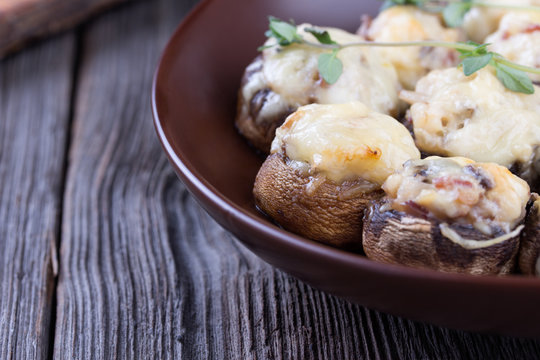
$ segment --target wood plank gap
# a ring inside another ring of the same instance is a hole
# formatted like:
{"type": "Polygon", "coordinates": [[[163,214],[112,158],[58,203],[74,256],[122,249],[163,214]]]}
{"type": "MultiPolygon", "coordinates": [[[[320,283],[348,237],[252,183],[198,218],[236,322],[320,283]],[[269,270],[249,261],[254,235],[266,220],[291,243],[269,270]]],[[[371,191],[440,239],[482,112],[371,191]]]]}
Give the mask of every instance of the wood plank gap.
{"type": "Polygon", "coordinates": [[[71,33],[46,42],[14,57],[0,62],[0,143],[0,245],[3,251],[0,257],[0,290],[3,295],[0,300],[0,359],[20,358],[31,359],[47,359],[50,345],[50,328],[56,264],[55,254],[61,197],[61,170],[64,157],[63,149],[69,112],[68,104],[72,80],[70,74],[73,59],[74,39],[71,33]]]}
{"type": "Polygon", "coordinates": [[[56,242],[50,246],[55,246],[52,250],[54,255],[53,260],[53,270],[54,274],[53,285],[53,291],[51,303],[51,318],[49,327],[50,329],[48,346],[48,359],[54,359],[54,344],[56,332],[57,297],[59,266],[59,257],[62,238],[62,228],[64,212],[64,203],[68,169],[69,163],[69,156],[72,140],[72,128],[74,123],[75,109],[75,105],[79,88],[78,84],[80,77],[81,60],[83,55],[82,38],[82,34],[84,31],[84,26],[79,26],[73,31],[74,35],[74,44],[73,57],[71,71],[71,78],[72,80],[70,92],[68,116],[66,127],[67,131],[64,144],[64,159],[61,171],[61,180],[59,194],[61,194],[60,198],[58,220],[56,228],[56,242]]]}
{"type": "MultiPolygon", "coordinates": [[[[177,284],[182,283],[183,275],[177,271],[168,238],[164,200],[166,187],[177,182],[152,128],[149,98],[152,76],[159,54],[173,29],[186,12],[188,3],[171,0],[135,2],[130,6],[112,11],[89,24],[84,34],[80,81],[76,102],[64,203],[64,216],[62,221],[61,266],[57,291],[57,311],[54,359],[126,358],[148,358],[165,359],[178,358],[181,351],[181,317],[173,316],[183,304],[177,284]]],[[[203,291],[196,283],[186,291],[203,291]]],[[[197,218],[196,208],[190,207],[190,216],[197,218]]],[[[196,226],[190,229],[183,226],[182,230],[200,231],[196,226]]],[[[201,284],[213,280],[201,276],[201,284]]]]}

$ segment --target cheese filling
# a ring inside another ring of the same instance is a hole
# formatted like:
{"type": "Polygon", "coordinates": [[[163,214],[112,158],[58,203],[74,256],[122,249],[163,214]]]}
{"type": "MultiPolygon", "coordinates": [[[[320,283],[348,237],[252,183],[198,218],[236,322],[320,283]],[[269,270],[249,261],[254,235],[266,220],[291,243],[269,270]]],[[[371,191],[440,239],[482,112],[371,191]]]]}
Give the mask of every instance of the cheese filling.
{"type": "Polygon", "coordinates": [[[403,169],[388,177],[382,188],[386,193],[391,202],[391,207],[395,210],[426,218],[433,217],[446,222],[455,222],[473,225],[478,230],[485,234],[490,235],[496,230],[501,230],[508,233],[518,225],[525,215],[525,209],[530,193],[527,183],[518,177],[510,173],[508,169],[492,163],[476,163],[469,159],[459,157],[449,158],[434,157],[421,160],[412,160],[405,163],[403,169]]]}
{"type": "MultiPolygon", "coordinates": [[[[480,43],[484,43],[488,41],[483,40],[490,34],[496,31],[503,16],[510,13],[522,13],[525,11],[518,11],[498,8],[480,7],[473,7],[465,16],[463,26],[469,38],[474,41],[480,43]]],[[[509,5],[524,6],[531,5],[536,6],[540,5],[540,0],[490,0],[488,3],[498,5],[509,5]]]]}
{"type": "MultiPolygon", "coordinates": [[[[536,67],[540,67],[540,13],[536,12],[522,12],[518,13],[509,13],[502,18],[499,27],[497,31],[486,38],[485,42],[491,44],[488,49],[500,54],[509,60],[527,66],[536,67]]],[[[540,80],[540,75],[529,75],[536,81],[540,80]]]]}
{"type": "MultiPolygon", "coordinates": [[[[393,42],[435,40],[454,42],[461,40],[459,30],[446,28],[442,24],[439,16],[421,10],[414,6],[393,6],[380,13],[372,22],[367,33],[369,39],[380,42],[393,42]]],[[[382,58],[388,59],[395,67],[402,85],[408,89],[413,89],[417,81],[431,69],[451,67],[457,63],[458,55],[455,50],[442,48],[401,47],[403,48],[376,48],[382,58]]]]}
{"type": "Polygon", "coordinates": [[[402,166],[405,161],[412,159],[419,159],[420,155],[409,132],[401,123],[389,116],[375,112],[360,102],[352,102],[347,104],[325,105],[314,104],[301,107],[288,117],[283,125],[277,129],[275,138],[272,145],[271,153],[284,153],[290,160],[308,164],[312,173],[320,173],[337,183],[360,178],[380,187],[389,175],[402,166]]]}
{"type": "Polygon", "coordinates": [[[529,95],[513,92],[505,88],[490,69],[485,68],[470,76],[466,77],[459,68],[451,68],[444,70],[434,70],[418,82],[415,92],[403,91],[400,97],[411,104],[410,115],[418,148],[425,152],[445,156],[462,156],[483,162],[494,162],[510,168],[515,163],[528,164],[536,155],[536,151],[540,144],[540,88],[536,87],[535,94],[529,95]]]}
{"type": "MultiPolygon", "coordinates": [[[[362,47],[351,47],[340,50],[337,56],[343,63],[343,71],[337,82],[331,85],[321,79],[318,70],[318,55],[329,50],[316,48],[300,44],[293,44],[283,48],[279,47],[269,48],[263,51],[263,76],[266,83],[269,88],[280,95],[295,107],[312,103],[322,103],[327,104],[360,101],[375,110],[387,114],[397,114],[399,101],[398,94],[400,87],[394,67],[389,61],[380,58],[372,48],[362,47]]],[[[328,31],[333,40],[342,44],[363,41],[363,38],[335,28],[320,28],[328,31]]],[[[308,24],[298,25],[298,32],[303,38],[312,42],[318,42],[313,35],[305,31],[305,27],[312,27],[308,24]]],[[[275,38],[270,38],[264,45],[272,45],[276,43],[275,38]]]]}

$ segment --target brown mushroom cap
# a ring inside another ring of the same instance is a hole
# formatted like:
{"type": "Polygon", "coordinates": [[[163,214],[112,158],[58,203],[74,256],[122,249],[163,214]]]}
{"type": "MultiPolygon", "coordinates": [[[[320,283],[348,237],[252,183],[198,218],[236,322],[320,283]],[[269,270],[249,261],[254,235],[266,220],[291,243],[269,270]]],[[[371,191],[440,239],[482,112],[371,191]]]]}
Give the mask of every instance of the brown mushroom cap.
{"type": "Polygon", "coordinates": [[[539,209],[537,200],[540,198],[538,194],[533,193],[531,197],[531,202],[533,202],[528,212],[525,222],[525,228],[522,235],[518,261],[520,270],[523,274],[530,275],[540,276],[540,273],[537,268],[537,264],[540,259],[540,220],[539,209]]]}
{"type": "Polygon", "coordinates": [[[540,191],[540,150],[538,147],[534,152],[532,158],[526,163],[516,162],[509,167],[510,171],[524,180],[528,183],[532,191],[540,191]]]}
{"type": "Polygon", "coordinates": [[[363,248],[368,258],[380,262],[432,269],[446,272],[474,274],[478,275],[499,274],[508,274],[514,270],[519,246],[519,235],[507,239],[488,246],[480,246],[481,242],[503,234],[499,233],[492,236],[486,235],[477,230],[471,225],[467,225],[454,223],[448,226],[462,238],[479,241],[479,246],[465,246],[450,239],[441,233],[441,222],[432,218],[421,218],[393,210],[384,211],[382,199],[372,202],[365,215],[363,230],[363,248]]]}
{"type": "Polygon", "coordinates": [[[355,182],[345,182],[339,185],[326,178],[314,188],[308,190],[313,177],[302,173],[288,164],[286,155],[278,153],[269,156],[262,166],[256,178],[254,188],[254,196],[258,207],[286,229],[303,236],[332,246],[354,250],[361,249],[362,220],[364,211],[371,200],[380,198],[384,193],[380,190],[359,194],[354,191],[355,182]]]}
{"type": "Polygon", "coordinates": [[[260,54],[246,69],[243,75],[240,89],[238,94],[237,113],[235,124],[239,132],[256,148],[266,154],[270,152],[271,143],[274,137],[276,128],[282,125],[288,115],[294,111],[295,107],[288,105],[278,107],[278,111],[273,111],[272,116],[266,117],[260,114],[263,107],[271,105],[272,101],[276,101],[280,95],[272,91],[267,84],[260,84],[261,87],[255,91],[252,97],[248,99],[244,97],[243,90],[251,77],[256,76],[262,72],[263,63],[260,54]]]}

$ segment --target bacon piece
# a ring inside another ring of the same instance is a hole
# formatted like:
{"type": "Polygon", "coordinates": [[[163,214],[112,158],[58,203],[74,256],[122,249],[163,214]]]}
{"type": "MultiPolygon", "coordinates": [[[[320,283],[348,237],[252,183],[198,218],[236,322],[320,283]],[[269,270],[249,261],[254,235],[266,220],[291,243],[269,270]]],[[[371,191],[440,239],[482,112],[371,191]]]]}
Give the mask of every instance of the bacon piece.
{"type": "Polygon", "coordinates": [[[408,200],[410,201],[406,201],[404,205],[407,207],[407,212],[412,215],[420,218],[427,219],[429,213],[428,209],[412,200],[408,200]]]}
{"type": "Polygon", "coordinates": [[[472,188],[474,186],[473,185],[470,181],[462,179],[457,177],[447,176],[442,176],[444,177],[435,178],[432,183],[434,184],[437,189],[449,189],[457,187],[457,186],[464,187],[472,188]]]}

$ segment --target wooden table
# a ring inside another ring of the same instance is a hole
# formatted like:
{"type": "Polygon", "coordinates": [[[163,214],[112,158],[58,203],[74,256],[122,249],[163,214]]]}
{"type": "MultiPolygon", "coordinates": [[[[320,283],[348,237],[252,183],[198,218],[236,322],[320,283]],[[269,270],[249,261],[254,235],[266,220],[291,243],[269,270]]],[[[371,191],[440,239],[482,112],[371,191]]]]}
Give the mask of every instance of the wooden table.
{"type": "Polygon", "coordinates": [[[540,341],[461,332],[426,325],[375,312],[319,291],[262,262],[213,221],[194,201],[169,165],[153,131],[150,108],[151,79],[160,52],[175,26],[193,5],[194,1],[176,0],[141,1],[121,7],[70,32],[37,45],[0,62],[0,332],[0,359],[125,359],[371,359],[406,358],[457,359],[540,358],[540,341]]]}

